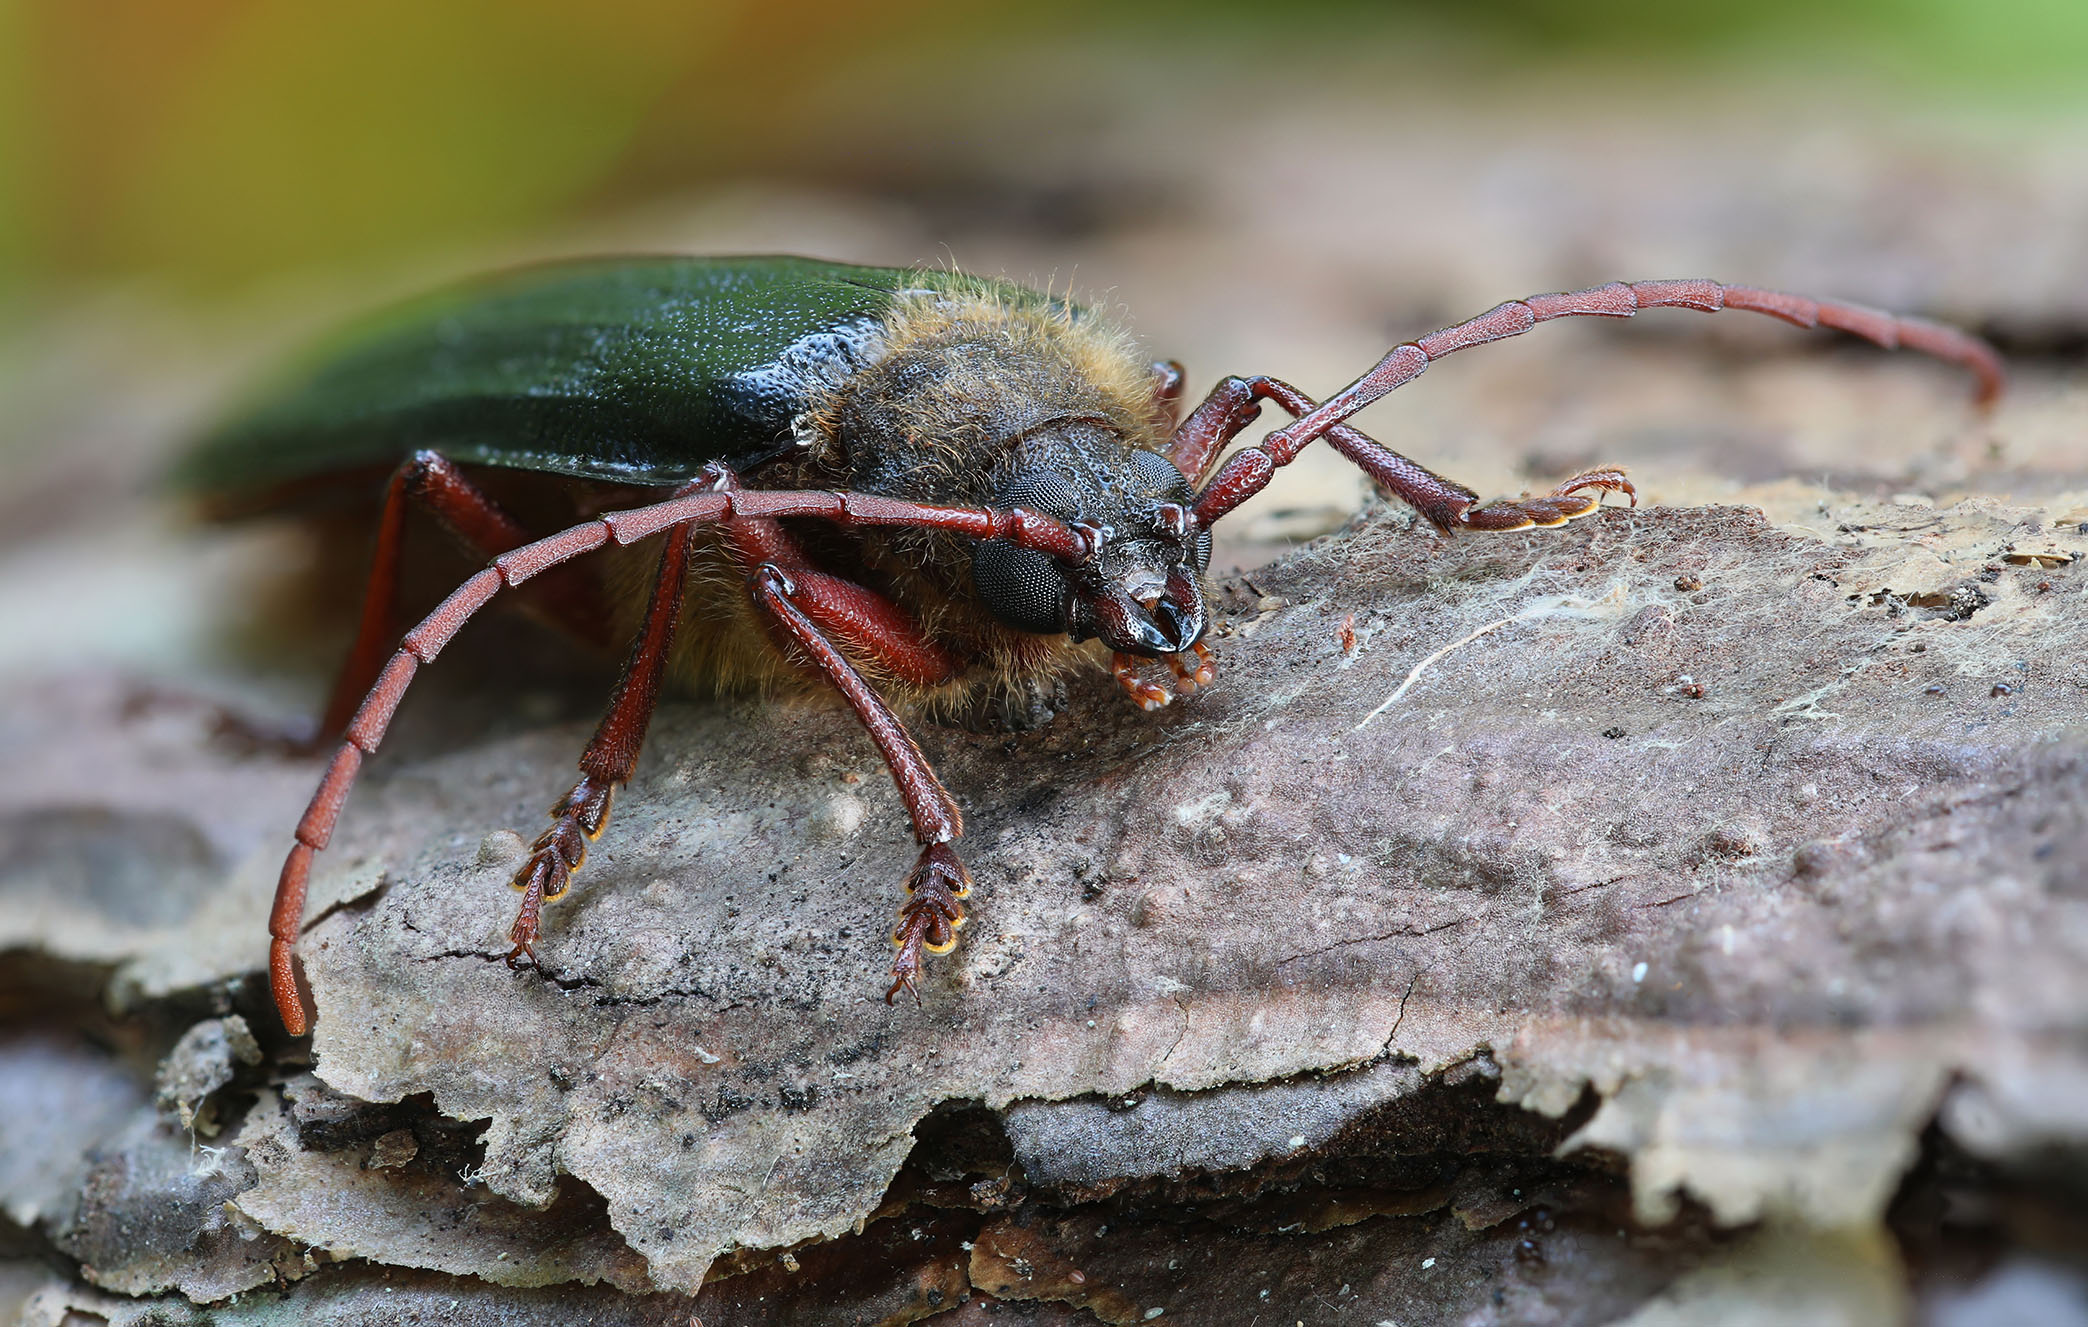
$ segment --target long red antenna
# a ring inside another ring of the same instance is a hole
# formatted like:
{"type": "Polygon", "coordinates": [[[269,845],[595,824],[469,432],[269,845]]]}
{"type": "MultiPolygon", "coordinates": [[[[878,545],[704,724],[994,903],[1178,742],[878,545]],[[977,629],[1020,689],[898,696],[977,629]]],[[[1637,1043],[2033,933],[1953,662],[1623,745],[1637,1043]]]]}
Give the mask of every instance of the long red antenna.
{"type": "MultiPolygon", "coordinates": [[[[1977,402],[1987,405],[1999,396],[2007,377],[1999,354],[1984,341],[1952,327],[1920,318],[1902,317],[1857,305],[1699,279],[1612,283],[1575,292],[1538,295],[1501,304],[1486,313],[1395,347],[1365,374],[1288,425],[1270,433],[1252,449],[1263,456],[1247,464],[1273,469],[1289,463],[1303,448],[1384,395],[1416,379],[1432,362],[1456,351],[1522,334],[1540,323],[1568,317],[1629,317],[1644,309],[1674,307],[1710,312],[1732,309],[1766,314],[1804,328],[1827,327],[1850,332],[1888,348],[1905,348],[1968,367],[1978,377],[1977,402]]],[[[1267,475],[1250,475],[1244,468],[1213,483],[1199,499],[1197,516],[1208,525],[1266,484],[1267,475]]]]}

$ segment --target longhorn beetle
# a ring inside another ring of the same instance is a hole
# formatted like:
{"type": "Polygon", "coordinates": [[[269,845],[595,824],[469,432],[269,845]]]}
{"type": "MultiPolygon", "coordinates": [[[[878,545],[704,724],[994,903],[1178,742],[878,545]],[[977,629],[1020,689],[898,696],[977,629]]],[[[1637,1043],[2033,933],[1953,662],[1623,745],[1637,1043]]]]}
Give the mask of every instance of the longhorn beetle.
{"type": "Polygon", "coordinates": [[[972,880],[953,848],[963,817],[894,710],[939,710],[1049,682],[1085,658],[1076,643],[1099,637],[1124,692],[1147,709],[1213,681],[1203,586],[1213,526],[1321,438],[1443,532],[1558,526],[1597,509],[1605,491],[1637,496],[1619,467],[1593,468],[1539,497],[1492,502],[1380,445],[1343,421],[1450,353],[1570,316],[1627,317],[1645,308],[1741,309],[1923,352],[1970,368],[1984,403],[2001,390],[2002,364],[1986,343],[1937,323],[1709,280],[1620,283],[1515,301],[1399,346],[1324,403],[1267,376],[1227,377],[1181,418],[1182,368],[1141,358],[1124,334],[1090,311],[1017,285],[950,273],[755,257],[614,259],[536,267],[438,295],[353,330],[189,455],[182,477],[221,509],[282,507],[391,466],[360,625],[321,726],[341,741],[294,835],[269,920],[271,990],[290,1033],[307,1026],[292,964],[310,869],[415,674],[501,591],[533,582],[536,607],[585,638],[631,632],[628,660],[571,786],[512,882],[522,895],[508,960],[535,959],[543,905],[564,895],[634,764],[667,673],[716,689],[824,681],[852,708],[891,771],[921,846],[895,926],[891,989],[917,992],[925,955],[953,948],[972,880]],[[487,564],[400,639],[392,622],[406,514],[422,507],[487,564]],[[524,472],[555,478],[584,522],[541,536],[498,499],[524,472]],[[648,595],[623,606],[577,558],[658,538],[648,595]],[[1267,402],[1292,418],[1255,445],[1224,455],[1267,402]]]}

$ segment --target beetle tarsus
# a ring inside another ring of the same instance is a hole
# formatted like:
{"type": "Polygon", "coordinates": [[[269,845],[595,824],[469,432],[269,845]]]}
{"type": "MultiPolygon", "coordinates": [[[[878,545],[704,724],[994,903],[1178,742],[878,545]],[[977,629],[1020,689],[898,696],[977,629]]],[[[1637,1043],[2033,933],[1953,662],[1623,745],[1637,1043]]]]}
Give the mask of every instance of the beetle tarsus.
{"type": "Polygon", "coordinates": [[[534,949],[532,941],[517,940],[504,958],[504,962],[511,970],[520,971],[525,964],[542,975],[543,969],[534,949]]]}
{"type": "Polygon", "coordinates": [[[562,896],[572,876],[585,862],[588,844],[599,838],[606,827],[613,799],[614,784],[589,773],[576,782],[550,813],[553,824],[532,843],[532,855],[511,880],[514,888],[525,890],[537,882],[546,902],[562,896]]]}
{"type": "Polygon", "coordinates": [[[1134,703],[1144,710],[1150,711],[1165,707],[1172,702],[1177,693],[1165,683],[1149,681],[1140,674],[1139,669],[1144,661],[1141,657],[1118,652],[1112,655],[1112,673],[1118,685],[1134,703]]]}
{"type": "Polygon", "coordinates": [[[1187,696],[1202,687],[1209,686],[1215,679],[1214,659],[1208,647],[1199,640],[1186,651],[1166,656],[1166,661],[1176,680],[1177,694],[1187,696]]]}
{"type": "Polygon", "coordinates": [[[526,956],[530,964],[540,968],[532,947],[540,932],[541,905],[559,900],[586,859],[588,843],[600,837],[607,823],[615,785],[593,775],[584,775],[551,810],[552,825],[532,843],[532,853],[510,882],[524,897],[509,937],[514,946],[505,959],[511,968],[519,966],[518,958],[526,956]]]}
{"type": "Polygon", "coordinates": [[[1630,506],[1636,507],[1638,497],[1635,487],[1627,478],[1625,469],[1620,466],[1606,466],[1586,471],[1563,482],[1554,489],[1552,497],[1568,496],[1590,488],[1598,490],[1598,502],[1601,493],[1620,492],[1626,495],[1630,506]]]}
{"type": "Polygon", "coordinates": [[[971,879],[966,867],[947,843],[934,843],[924,848],[907,885],[908,900],[902,907],[891,937],[898,950],[892,965],[893,982],[885,997],[889,1005],[903,987],[920,1003],[918,980],[924,968],[924,955],[949,953],[956,945],[956,932],[965,923],[965,912],[960,900],[970,895],[971,879]]]}
{"type": "Polygon", "coordinates": [[[512,947],[503,960],[511,970],[519,970],[521,958],[526,958],[531,966],[542,972],[534,950],[534,943],[540,936],[541,909],[545,896],[543,876],[548,872],[544,866],[534,864],[525,883],[520,883],[523,899],[509,934],[512,947]]]}
{"type": "Polygon", "coordinates": [[[1460,513],[1456,522],[1459,526],[1477,531],[1504,532],[1537,527],[1556,527],[1598,510],[1605,492],[1623,492],[1635,507],[1638,495],[1620,467],[1604,467],[1579,474],[1554,488],[1550,494],[1539,498],[1525,498],[1494,503],[1460,513]]]}

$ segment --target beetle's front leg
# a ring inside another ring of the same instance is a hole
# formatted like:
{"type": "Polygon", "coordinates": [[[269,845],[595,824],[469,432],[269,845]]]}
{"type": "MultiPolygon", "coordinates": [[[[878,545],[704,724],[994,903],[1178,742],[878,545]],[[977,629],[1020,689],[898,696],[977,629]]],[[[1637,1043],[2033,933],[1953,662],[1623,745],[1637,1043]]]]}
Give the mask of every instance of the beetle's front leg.
{"type": "Polygon", "coordinates": [[[1312,440],[1322,437],[1441,528],[1509,529],[1555,524],[1595,509],[1602,491],[1632,491],[1615,469],[1588,472],[1542,497],[1475,510],[1476,495],[1347,428],[1343,421],[1390,392],[1408,384],[1445,355],[1528,332],[1543,322],[1578,317],[1624,318],[1649,309],[1738,310],[1764,314],[1804,327],[1828,327],[1848,331],[1888,348],[1905,348],[1963,365],[1977,375],[1979,403],[1996,399],[2006,378],[1998,352],[1980,339],[1928,320],[1900,317],[1840,302],[1697,279],[1605,284],[1584,290],[1531,296],[1394,347],[1377,365],[1324,402],[1314,402],[1287,385],[1268,378],[1232,378],[1220,384],[1178,432],[1169,453],[1186,474],[1201,478],[1223,446],[1254,418],[1256,401],[1274,399],[1297,418],[1231,458],[1199,492],[1194,515],[1207,526],[1259,491],[1312,440]],[[1579,496],[1590,487],[1599,491],[1593,500],[1579,496]]]}
{"type": "MultiPolygon", "coordinates": [[[[1570,478],[1544,497],[1506,500],[1481,507],[1477,492],[1437,474],[1345,424],[1336,423],[1325,430],[1326,441],[1392,495],[1411,505],[1438,528],[1500,531],[1561,524],[1597,509],[1602,492],[1623,492],[1636,502],[1636,493],[1620,467],[1604,467],[1570,478]]],[[[1309,414],[1318,404],[1296,388],[1272,377],[1231,377],[1220,382],[1177,431],[1168,453],[1185,474],[1199,477],[1213,467],[1224,447],[1258,417],[1261,401],[1272,401],[1297,418],[1309,414]]],[[[1277,469],[1293,460],[1313,434],[1292,441],[1280,431],[1229,458],[1198,494],[1195,513],[1200,524],[1212,523],[1267,486],[1277,469]]]]}
{"type": "Polygon", "coordinates": [[[966,915],[960,901],[970,893],[971,878],[949,842],[962,833],[962,814],[913,739],[874,688],[837,645],[839,641],[889,675],[910,685],[933,686],[955,677],[958,666],[904,611],[870,588],[814,568],[798,540],[775,519],[739,515],[723,522],[722,531],[733,558],[749,572],[749,593],[776,630],[781,645],[792,646],[847,701],[881,753],[907,809],[922,851],[906,884],[907,896],[892,937],[898,948],[888,1001],[904,988],[917,996],[924,954],[949,952],[966,915]]]}
{"type": "MultiPolygon", "coordinates": [[[[754,568],[750,588],[755,601],[813,666],[847,700],[882,755],[906,807],[922,851],[906,884],[907,895],[892,936],[898,950],[892,966],[893,982],[886,996],[888,1002],[903,988],[916,996],[925,954],[949,952],[966,915],[960,901],[971,892],[970,874],[949,844],[963,831],[961,812],[910,735],[875,690],[829,637],[849,632],[853,642],[889,660],[888,642],[865,640],[849,629],[864,619],[863,608],[884,608],[882,598],[850,582],[801,568],[788,571],[770,562],[754,568]]],[[[933,649],[924,641],[915,641],[918,648],[933,649]]]]}

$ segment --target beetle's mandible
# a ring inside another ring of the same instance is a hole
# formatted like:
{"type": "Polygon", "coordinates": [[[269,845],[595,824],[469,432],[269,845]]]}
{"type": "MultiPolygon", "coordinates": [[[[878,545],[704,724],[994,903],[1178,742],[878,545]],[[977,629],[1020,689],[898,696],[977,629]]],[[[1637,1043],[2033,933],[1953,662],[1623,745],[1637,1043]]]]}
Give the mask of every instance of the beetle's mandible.
{"type": "Polygon", "coordinates": [[[1398,347],[1324,403],[1270,377],[1226,377],[1183,418],[1180,366],[1143,360],[1123,334],[1089,311],[1017,285],[947,273],[762,257],[617,259],[536,267],[435,296],[351,331],[189,455],[181,478],[222,512],[285,509],[389,469],[361,624],[321,727],[341,741],[294,835],[269,922],[271,988],[288,1031],[300,1036],[308,1023],[292,960],[314,855],[326,847],[363,759],[375,751],[411,680],[489,600],[527,581],[535,607],[586,639],[633,639],[608,709],[514,884],[522,896],[508,960],[536,957],[543,905],[565,893],[633,769],[661,688],[670,673],[703,688],[808,684],[838,691],[882,753],[922,844],[897,920],[889,991],[918,990],[925,956],[954,947],[972,880],[953,847],[963,819],[897,712],[947,709],[1046,683],[1088,657],[1078,643],[1099,638],[1128,697],[1149,709],[1213,681],[1203,584],[1213,524],[1261,489],[1307,445],[1321,438],[1442,531],[1551,527],[1596,510],[1606,490],[1636,497],[1620,468],[1590,469],[1540,497],[1492,503],[1380,445],[1343,422],[1444,355],[1569,316],[1627,317],[1644,308],[1741,309],[1923,352],[1971,368],[1985,402],[2002,386],[2000,358],[1981,340],[1932,322],[1709,280],[1620,283],[1518,300],[1398,347]],[[406,513],[421,507],[487,565],[401,638],[393,620],[406,513]],[[647,595],[626,605],[608,593],[584,554],[658,539],[647,595]],[[513,514],[501,495],[550,476],[577,524],[546,536],[513,514]],[[1254,446],[1224,454],[1267,402],[1292,418],[1254,446]]]}

